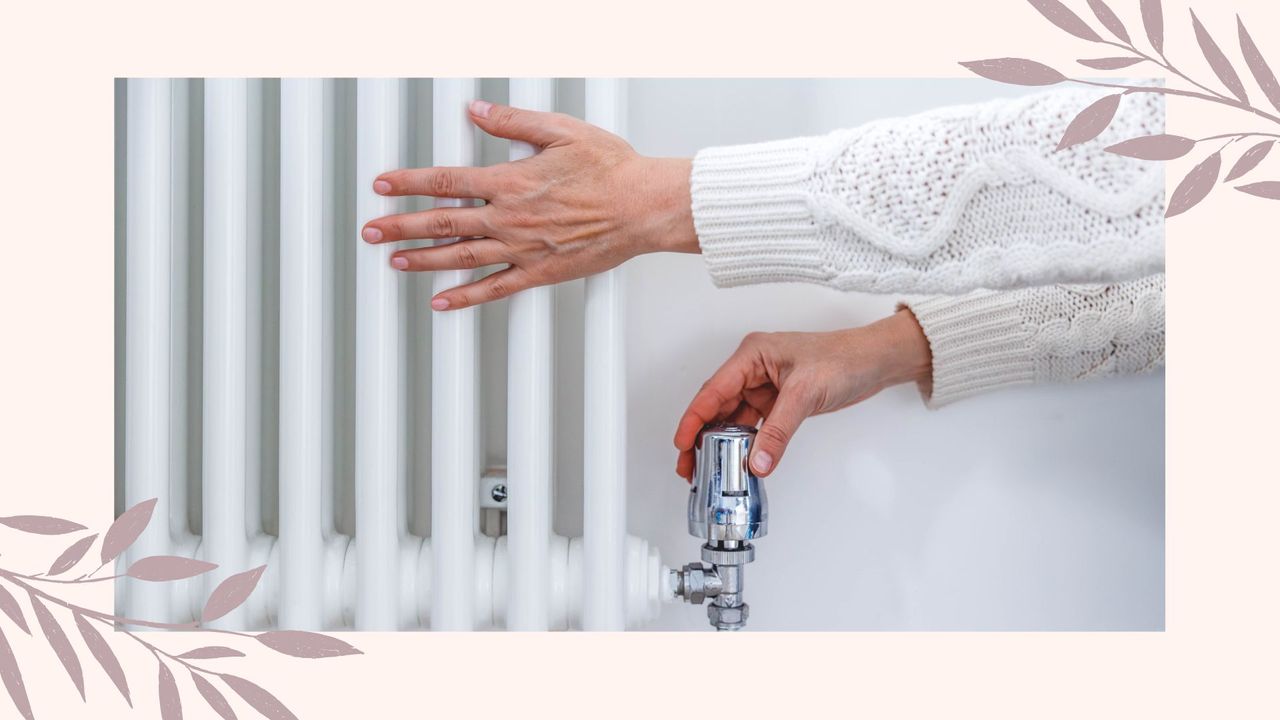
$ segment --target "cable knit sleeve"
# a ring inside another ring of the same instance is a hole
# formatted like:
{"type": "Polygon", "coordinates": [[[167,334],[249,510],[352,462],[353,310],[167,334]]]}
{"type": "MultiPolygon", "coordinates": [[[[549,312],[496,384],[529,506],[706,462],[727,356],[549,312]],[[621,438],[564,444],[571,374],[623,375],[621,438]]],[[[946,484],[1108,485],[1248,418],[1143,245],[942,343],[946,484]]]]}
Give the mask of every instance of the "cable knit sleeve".
{"type": "Polygon", "coordinates": [[[721,287],[776,281],[808,281],[846,290],[959,294],[977,288],[1003,289],[1056,282],[1110,282],[1163,271],[1163,173],[1160,165],[1103,152],[1101,148],[1129,138],[1163,132],[1163,101],[1157,93],[1126,94],[1111,125],[1096,140],[1054,151],[1070,121],[1101,94],[1096,88],[1066,89],[880,121],[818,137],[705,149],[695,156],[691,178],[693,219],[705,261],[715,283],[721,287]]]}
{"type": "Polygon", "coordinates": [[[1003,387],[1042,382],[1069,382],[1103,376],[1145,373],[1163,366],[1165,353],[1164,274],[1158,274],[1122,283],[1106,285],[1055,285],[1000,292],[980,291],[962,297],[938,297],[902,304],[914,313],[929,342],[933,357],[932,394],[925,401],[935,408],[975,394],[1003,387]]]}

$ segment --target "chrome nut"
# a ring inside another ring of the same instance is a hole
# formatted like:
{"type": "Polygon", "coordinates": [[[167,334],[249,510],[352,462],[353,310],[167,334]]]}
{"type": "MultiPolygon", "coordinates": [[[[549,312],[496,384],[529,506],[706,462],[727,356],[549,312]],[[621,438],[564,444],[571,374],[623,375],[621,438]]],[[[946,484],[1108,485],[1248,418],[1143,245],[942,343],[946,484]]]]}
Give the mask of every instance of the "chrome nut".
{"type": "Polygon", "coordinates": [[[713,597],[719,594],[721,587],[720,577],[711,569],[700,563],[689,563],[679,572],[676,593],[690,603],[695,604],[702,604],[709,597],[713,597]]]}
{"type": "Polygon", "coordinates": [[[719,629],[736,629],[744,627],[749,616],[749,606],[745,603],[737,606],[727,607],[722,607],[713,603],[708,606],[707,614],[711,624],[719,629]]]}

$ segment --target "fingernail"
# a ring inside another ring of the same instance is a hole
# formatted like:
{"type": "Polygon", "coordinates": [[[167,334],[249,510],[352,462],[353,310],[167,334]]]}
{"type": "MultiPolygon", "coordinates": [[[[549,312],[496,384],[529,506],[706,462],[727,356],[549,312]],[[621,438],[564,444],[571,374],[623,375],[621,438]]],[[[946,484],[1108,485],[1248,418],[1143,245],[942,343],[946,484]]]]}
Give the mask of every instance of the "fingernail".
{"type": "Polygon", "coordinates": [[[373,184],[373,190],[379,194],[386,194],[390,192],[392,188],[390,183],[384,180],[376,180],[373,184]]]}
{"type": "Polygon", "coordinates": [[[470,111],[476,116],[482,118],[487,118],[492,107],[492,103],[482,100],[474,100],[470,105],[470,111]]]}
{"type": "Polygon", "coordinates": [[[382,240],[383,234],[379,229],[372,227],[367,227],[362,230],[362,238],[367,242],[373,243],[382,240]]]}
{"type": "Polygon", "coordinates": [[[756,452],[752,460],[753,467],[757,473],[767,473],[770,469],[773,463],[773,459],[769,453],[761,450],[756,452]]]}
{"type": "Polygon", "coordinates": [[[407,269],[409,265],[409,261],[403,257],[393,257],[391,261],[391,265],[395,268],[401,270],[407,269]]]}
{"type": "Polygon", "coordinates": [[[431,307],[435,310],[439,311],[448,309],[450,305],[449,300],[444,298],[436,298],[431,301],[431,307]]]}

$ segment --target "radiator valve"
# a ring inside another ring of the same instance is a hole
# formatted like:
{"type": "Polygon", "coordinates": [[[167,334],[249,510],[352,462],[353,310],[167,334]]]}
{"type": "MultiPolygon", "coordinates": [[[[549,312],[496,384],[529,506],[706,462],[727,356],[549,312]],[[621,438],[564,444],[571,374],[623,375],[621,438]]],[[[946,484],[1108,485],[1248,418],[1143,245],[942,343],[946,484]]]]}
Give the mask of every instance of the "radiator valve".
{"type": "Polygon", "coordinates": [[[703,427],[695,443],[695,470],[688,506],[688,528],[691,535],[706,540],[701,549],[702,562],[694,562],[670,573],[675,595],[695,605],[709,600],[708,615],[711,625],[718,630],[738,630],[745,626],[750,608],[743,598],[744,566],[754,560],[754,548],[750,541],[767,534],[767,498],[761,480],[750,471],[748,460],[757,429],[745,425],[717,424],[703,427]]]}

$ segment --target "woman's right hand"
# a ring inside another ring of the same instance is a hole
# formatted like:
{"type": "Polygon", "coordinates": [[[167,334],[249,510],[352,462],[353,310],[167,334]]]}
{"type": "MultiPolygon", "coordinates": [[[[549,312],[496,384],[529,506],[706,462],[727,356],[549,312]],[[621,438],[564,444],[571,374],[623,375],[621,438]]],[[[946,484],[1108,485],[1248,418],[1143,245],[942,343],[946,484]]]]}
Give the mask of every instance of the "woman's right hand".
{"type": "Polygon", "coordinates": [[[691,160],[642,157],[620,137],[564,114],[537,112],[475,100],[470,107],[471,120],[490,135],[530,143],[541,152],[531,157],[488,167],[442,167],[394,170],[375,178],[373,191],[388,196],[418,195],[486,200],[481,207],[441,208],[373,219],[363,227],[362,238],[371,243],[463,237],[459,242],[441,246],[401,250],[391,255],[391,266],[404,271],[461,270],[502,263],[510,266],[470,283],[438,293],[430,302],[434,310],[452,310],[498,299],[528,288],[575,279],[606,271],[639,254],[661,251],[700,252],[692,220],[689,179],[691,160]]]}
{"type": "Polygon", "coordinates": [[[752,333],[745,338],[738,349],[700,389],[679,421],[674,441],[678,451],[677,474],[691,481],[694,465],[693,447],[699,430],[706,424],[722,420],[754,426],[763,419],[748,462],[756,475],[768,476],[777,466],[795,432],[806,417],[838,410],[866,399],[891,385],[914,381],[927,389],[931,376],[931,354],[928,341],[911,311],[903,309],[891,316],[863,327],[826,333],[752,333]]]}

